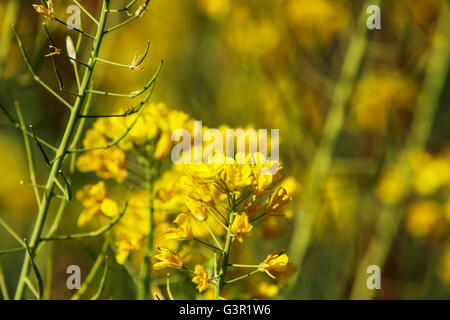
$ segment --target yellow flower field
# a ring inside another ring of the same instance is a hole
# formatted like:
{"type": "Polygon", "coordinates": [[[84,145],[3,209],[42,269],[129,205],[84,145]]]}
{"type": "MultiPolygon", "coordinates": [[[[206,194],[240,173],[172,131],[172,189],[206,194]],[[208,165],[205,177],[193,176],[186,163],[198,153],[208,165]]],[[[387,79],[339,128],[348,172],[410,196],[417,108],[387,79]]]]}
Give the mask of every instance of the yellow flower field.
{"type": "Polygon", "coordinates": [[[354,0],[78,0],[0,0],[0,299],[85,299],[194,300],[227,299],[450,299],[450,4],[445,0],[358,1],[354,0]],[[370,286],[373,267],[380,269],[379,287],[370,286]],[[377,21],[369,6],[381,9],[381,20],[377,21]],[[81,277],[79,286],[69,283],[73,277],[81,277]]]}

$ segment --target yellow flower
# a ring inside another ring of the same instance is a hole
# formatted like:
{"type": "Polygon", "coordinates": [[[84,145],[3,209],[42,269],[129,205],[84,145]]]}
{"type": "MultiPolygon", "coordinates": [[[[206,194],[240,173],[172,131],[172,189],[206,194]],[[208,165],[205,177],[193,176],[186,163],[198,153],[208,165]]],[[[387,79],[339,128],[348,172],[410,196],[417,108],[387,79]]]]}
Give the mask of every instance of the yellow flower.
{"type": "Polygon", "coordinates": [[[265,190],[280,177],[278,172],[281,168],[281,164],[277,161],[268,161],[263,154],[258,152],[251,155],[248,155],[246,161],[251,166],[254,178],[252,186],[253,190],[256,194],[261,194],[265,190]]]}
{"type": "MultiPolygon", "coordinates": [[[[82,172],[95,171],[98,176],[104,179],[114,178],[117,182],[121,183],[127,175],[125,157],[125,153],[114,145],[113,147],[105,149],[101,149],[89,151],[82,155],[77,160],[77,168],[82,172]]],[[[107,145],[107,141],[101,133],[95,130],[91,129],[87,131],[86,136],[83,142],[84,148],[87,149],[102,147],[107,145]]]]}
{"type": "Polygon", "coordinates": [[[330,43],[338,33],[346,27],[348,23],[349,17],[347,10],[339,1],[321,0],[307,1],[309,0],[291,0],[287,3],[286,10],[287,20],[294,30],[298,38],[299,42],[302,46],[311,49],[318,45],[325,45],[330,43]]]}
{"type": "MultiPolygon", "coordinates": [[[[125,151],[137,151],[142,152],[144,151],[156,159],[160,160],[168,156],[172,147],[171,135],[174,130],[186,127],[186,123],[189,117],[182,112],[169,109],[164,103],[152,103],[147,106],[144,106],[141,114],[137,113],[132,114],[127,117],[117,117],[98,119],[94,125],[94,128],[105,136],[112,140],[116,139],[120,136],[129,128],[131,128],[125,137],[119,142],[119,148],[125,151]]],[[[123,110],[121,114],[126,113],[127,110],[123,110]]]]}
{"type": "Polygon", "coordinates": [[[116,255],[115,257],[118,264],[123,264],[126,260],[132,250],[135,250],[140,248],[143,238],[141,234],[134,232],[130,231],[129,229],[123,228],[120,225],[114,228],[116,232],[114,234],[115,238],[115,242],[117,249],[116,255]]]}
{"type": "Polygon", "coordinates": [[[410,158],[410,164],[414,174],[413,177],[413,182],[414,190],[420,195],[429,195],[437,191],[442,186],[448,183],[450,179],[450,162],[446,159],[442,157],[434,157],[427,153],[420,153],[418,154],[413,154],[410,158]]]}
{"type": "Polygon", "coordinates": [[[403,177],[399,171],[395,168],[394,168],[384,174],[377,186],[375,191],[376,195],[379,199],[385,203],[392,204],[398,203],[405,197],[407,190],[406,183],[403,177]]]}
{"type": "Polygon", "coordinates": [[[271,196],[267,201],[265,208],[265,213],[268,215],[279,215],[283,216],[284,214],[281,209],[287,205],[292,199],[292,197],[288,195],[286,189],[280,186],[275,192],[273,192],[271,196]]]}
{"type": "Polygon", "coordinates": [[[153,265],[153,269],[158,270],[169,268],[181,269],[182,267],[183,262],[181,258],[178,254],[174,253],[173,253],[169,250],[165,248],[162,248],[158,247],[156,248],[159,253],[154,257],[159,260],[161,261],[159,262],[158,262],[153,265]]]}
{"type": "Polygon", "coordinates": [[[245,157],[242,162],[238,162],[239,158],[245,155],[237,153],[236,156],[236,161],[231,158],[225,158],[226,163],[222,165],[223,169],[220,174],[220,178],[225,184],[228,191],[232,192],[236,191],[240,191],[246,187],[252,185],[254,178],[251,166],[245,162],[245,157]]]}
{"type": "MultiPolygon", "coordinates": [[[[189,173],[185,174],[187,175],[181,177],[178,183],[178,187],[188,196],[196,201],[200,201],[206,203],[212,203],[213,201],[210,191],[207,184],[200,182],[201,178],[197,176],[194,176],[189,173]]],[[[195,167],[200,165],[195,164],[189,166],[195,167]]],[[[187,165],[183,167],[188,167],[187,165]]]]}
{"type": "Polygon", "coordinates": [[[273,297],[277,295],[279,291],[279,287],[277,285],[273,284],[272,285],[266,282],[260,282],[257,288],[256,295],[257,293],[258,297],[264,298],[268,298],[273,297]]]}
{"type": "Polygon", "coordinates": [[[41,15],[50,20],[55,20],[56,18],[54,8],[53,0],[48,0],[47,2],[48,10],[45,6],[41,5],[32,4],[33,8],[41,15]]]}
{"type": "Polygon", "coordinates": [[[409,233],[414,237],[420,238],[432,235],[433,236],[439,236],[443,230],[441,229],[445,226],[444,219],[445,219],[443,214],[442,209],[437,203],[430,201],[422,201],[412,205],[408,210],[408,214],[406,218],[406,226],[409,233]]]}
{"type": "Polygon", "coordinates": [[[301,191],[301,187],[294,177],[290,176],[285,178],[284,178],[282,182],[280,184],[286,191],[289,195],[293,196],[299,191],[301,191]]]}
{"type": "Polygon", "coordinates": [[[192,282],[196,284],[197,284],[197,288],[199,292],[201,292],[205,290],[210,282],[209,279],[208,273],[207,273],[202,265],[196,265],[194,271],[196,275],[196,276],[193,277],[192,282]]]}
{"type": "Polygon", "coordinates": [[[234,219],[231,226],[231,232],[236,235],[236,239],[237,238],[239,242],[243,242],[243,236],[248,233],[250,233],[253,228],[253,226],[249,223],[247,214],[245,213],[241,213],[243,214],[237,214],[234,219]]]}
{"type": "Polygon", "coordinates": [[[186,213],[182,213],[178,215],[174,221],[178,226],[178,228],[171,228],[165,232],[165,238],[169,240],[173,239],[178,240],[189,240],[193,239],[193,235],[190,223],[189,222],[189,217],[186,213]]]}
{"type": "Polygon", "coordinates": [[[213,19],[220,20],[227,15],[230,9],[230,0],[199,0],[199,5],[202,10],[211,18],[213,19]]]}
{"type": "Polygon", "coordinates": [[[275,251],[275,252],[268,255],[263,262],[261,262],[259,266],[260,270],[267,273],[270,277],[275,278],[270,272],[270,271],[274,271],[281,272],[286,271],[288,268],[289,262],[290,264],[289,259],[287,255],[281,251],[275,251]]]}
{"type": "Polygon", "coordinates": [[[160,160],[166,157],[170,153],[172,145],[171,136],[170,132],[164,132],[159,139],[156,145],[156,148],[154,154],[154,158],[158,160],[160,160]]]}
{"type": "Polygon", "coordinates": [[[206,208],[204,204],[189,197],[186,197],[186,205],[189,210],[194,217],[199,221],[205,221],[208,217],[207,209],[206,208]]]}
{"type": "Polygon", "coordinates": [[[79,217],[78,221],[78,225],[82,226],[89,222],[94,216],[99,215],[103,215],[107,217],[115,217],[119,212],[119,210],[116,202],[106,197],[105,183],[101,181],[95,185],[88,185],[84,186],[82,190],[78,192],[76,196],[78,200],[82,203],[85,209],[84,209],[79,217]]]}

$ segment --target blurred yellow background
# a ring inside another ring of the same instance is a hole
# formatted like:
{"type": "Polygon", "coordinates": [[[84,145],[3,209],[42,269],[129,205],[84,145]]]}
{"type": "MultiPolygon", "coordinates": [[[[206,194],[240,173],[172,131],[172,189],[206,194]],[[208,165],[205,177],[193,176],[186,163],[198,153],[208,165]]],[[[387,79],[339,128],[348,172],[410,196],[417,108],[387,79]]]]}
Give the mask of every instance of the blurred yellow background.
{"type": "MultiPolygon", "coordinates": [[[[382,30],[365,30],[365,0],[152,0],[144,16],[116,33],[106,34],[100,57],[127,64],[150,43],[150,52],[142,71],[133,72],[101,64],[94,77],[95,88],[126,93],[139,89],[151,76],[162,59],[164,64],[151,100],[185,112],[213,129],[225,124],[233,127],[280,128],[280,153],[284,174],[295,179],[296,193],[291,205],[292,219],[274,224],[263,241],[250,243],[255,252],[262,247],[284,248],[295,265],[295,272],[284,289],[279,292],[264,282],[252,297],[298,299],[342,299],[355,298],[410,299],[450,299],[450,84],[448,80],[449,38],[448,2],[444,0],[413,0],[381,1],[382,30]],[[368,265],[380,265],[382,272],[382,290],[371,291],[365,287],[368,265]]],[[[15,100],[20,103],[26,119],[46,141],[57,144],[67,120],[66,109],[31,80],[9,26],[15,23],[35,68],[42,79],[56,88],[56,79],[49,59],[44,57],[50,51],[41,18],[33,9],[29,0],[0,0],[0,103],[13,113],[15,100]]],[[[23,238],[28,235],[37,213],[30,181],[21,133],[0,116],[0,214],[23,238]]],[[[67,298],[65,266],[75,263],[86,269],[93,263],[92,252],[76,242],[54,244],[52,298],[67,298]]],[[[106,293],[115,298],[133,298],[132,287],[120,267],[115,266],[106,293]]],[[[116,112],[140,100],[94,96],[92,109],[97,113],[116,112]]],[[[0,256],[6,278],[12,286],[17,280],[23,253],[0,256]]],[[[80,202],[73,200],[61,228],[62,234],[73,230],[81,210],[80,202]]],[[[64,48],[67,33],[75,39],[76,33],[56,23],[46,21],[57,44],[64,48]]],[[[67,89],[74,85],[71,64],[58,56],[56,60],[67,89]]],[[[85,183],[95,181],[94,175],[76,174],[73,187],[76,191],[85,183]]],[[[14,240],[0,228],[0,250],[15,247],[14,240]]],[[[54,0],[57,16],[67,17],[65,10],[71,1],[54,0]]],[[[98,16],[101,1],[81,1],[94,16],[98,16]]],[[[38,180],[45,178],[46,165],[38,161],[38,180]]],[[[83,14],[83,26],[87,31],[94,26],[83,14]]],[[[110,24],[126,19],[124,14],[112,16],[110,24]]],[[[111,7],[120,8],[126,1],[112,0],[111,7]]],[[[79,58],[86,59],[89,53],[85,49],[79,58]]],[[[90,240],[89,245],[98,246],[98,242],[90,240]]],[[[195,292],[184,297],[194,298],[195,292]]]]}

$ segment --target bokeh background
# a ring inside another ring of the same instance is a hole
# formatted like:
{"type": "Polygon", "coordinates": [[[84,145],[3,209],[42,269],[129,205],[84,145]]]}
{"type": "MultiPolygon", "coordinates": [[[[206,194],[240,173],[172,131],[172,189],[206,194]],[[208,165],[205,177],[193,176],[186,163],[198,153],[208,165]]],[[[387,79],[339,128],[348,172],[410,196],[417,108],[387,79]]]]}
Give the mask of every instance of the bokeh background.
{"type": "MultiPolygon", "coordinates": [[[[365,30],[366,2],[354,0],[152,0],[145,16],[121,30],[106,37],[101,57],[130,64],[135,54],[143,51],[147,40],[151,41],[150,53],[144,71],[134,72],[102,65],[95,76],[95,87],[120,92],[138,90],[163,58],[165,63],[151,100],[182,110],[210,127],[231,126],[280,129],[280,152],[285,174],[296,178],[297,189],[291,208],[294,216],[285,223],[274,225],[266,240],[250,245],[285,249],[297,268],[287,286],[268,298],[319,299],[377,298],[382,299],[450,299],[450,83],[448,79],[449,34],[448,2],[444,0],[411,0],[381,1],[382,30],[365,30]],[[381,290],[368,291],[366,267],[379,264],[382,272],[381,290]],[[351,56],[362,49],[361,60],[351,56]],[[406,167],[409,173],[406,180],[403,172],[406,167]]],[[[10,24],[16,24],[37,71],[44,80],[56,87],[56,81],[49,59],[43,56],[50,52],[40,16],[34,11],[29,0],[0,0],[0,103],[12,112],[14,101],[20,102],[26,120],[47,141],[57,143],[67,119],[67,111],[48,94],[32,82],[12,34],[10,24]]],[[[0,116],[0,215],[23,237],[28,235],[37,212],[32,189],[19,183],[28,179],[28,170],[21,133],[0,116]]],[[[70,295],[65,286],[67,265],[76,263],[87,270],[95,258],[92,251],[101,244],[93,240],[85,243],[69,242],[54,245],[55,254],[39,258],[52,268],[52,298],[63,299],[70,295]]],[[[119,298],[133,298],[132,285],[120,266],[114,265],[105,294],[119,298]]],[[[11,291],[17,280],[23,253],[0,256],[5,277],[11,291]]],[[[94,96],[93,109],[99,112],[112,112],[131,104],[129,100],[94,96]]],[[[82,206],[74,200],[61,228],[63,234],[74,230],[82,206]]],[[[64,47],[66,34],[76,35],[58,24],[49,22],[49,27],[57,43],[64,47]]],[[[56,59],[67,87],[74,86],[72,66],[63,59],[56,59]]],[[[0,249],[15,247],[14,240],[0,228],[0,249]]],[[[95,179],[95,175],[77,174],[74,178],[74,189],[95,179]]],[[[65,9],[72,1],[55,0],[57,15],[66,17],[65,9]]],[[[84,0],[83,4],[96,16],[100,6],[97,0],[84,0]]],[[[39,181],[45,178],[46,166],[42,161],[37,168],[39,181]]],[[[121,8],[126,1],[112,0],[112,7],[121,8]]],[[[83,15],[83,27],[88,30],[91,26],[89,19],[83,15]]],[[[117,21],[126,17],[117,14],[117,21]]]]}

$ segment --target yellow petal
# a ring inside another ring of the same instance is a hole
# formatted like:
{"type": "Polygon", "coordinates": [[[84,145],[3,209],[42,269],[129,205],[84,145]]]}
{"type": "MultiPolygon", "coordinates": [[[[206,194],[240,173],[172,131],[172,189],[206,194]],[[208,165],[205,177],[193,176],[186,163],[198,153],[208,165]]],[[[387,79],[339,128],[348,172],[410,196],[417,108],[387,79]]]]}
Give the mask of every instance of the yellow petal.
{"type": "Polygon", "coordinates": [[[119,213],[119,209],[117,203],[111,199],[107,198],[102,202],[101,206],[101,210],[104,215],[111,218],[116,217],[119,213]]]}

